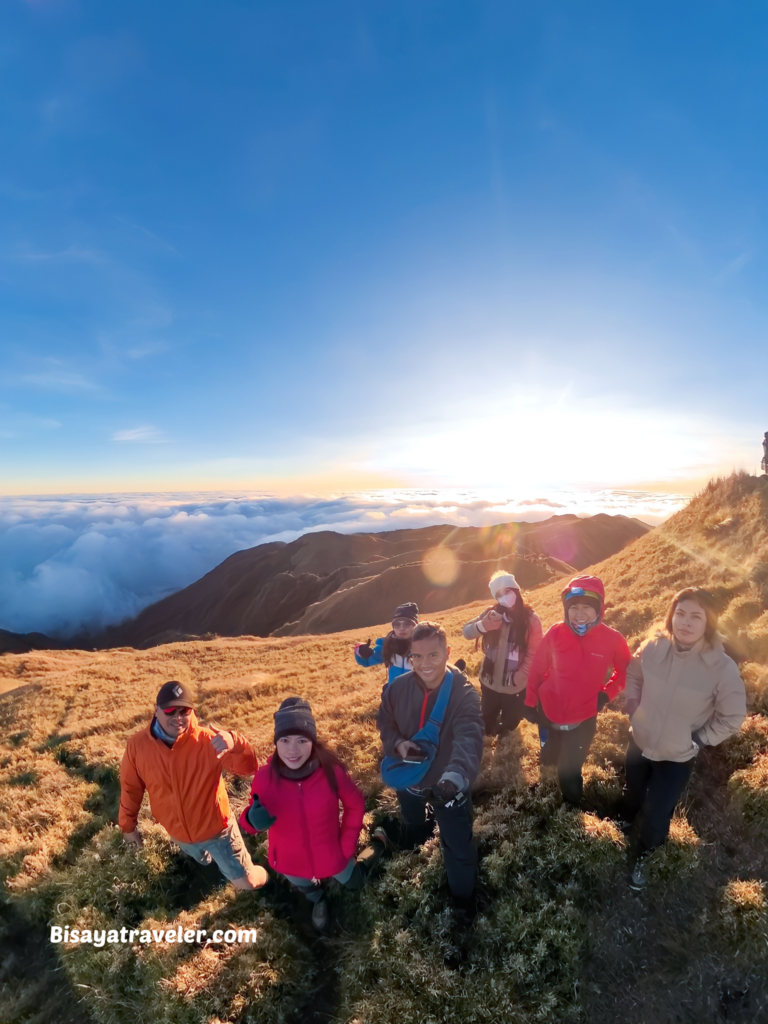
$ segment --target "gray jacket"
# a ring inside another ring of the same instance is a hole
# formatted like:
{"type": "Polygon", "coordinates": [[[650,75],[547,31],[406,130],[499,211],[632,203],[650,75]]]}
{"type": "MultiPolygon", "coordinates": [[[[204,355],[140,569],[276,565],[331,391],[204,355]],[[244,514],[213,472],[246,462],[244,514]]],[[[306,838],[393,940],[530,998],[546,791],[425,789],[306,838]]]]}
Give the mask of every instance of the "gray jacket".
{"type": "MultiPolygon", "coordinates": [[[[466,790],[471,786],[479,772],[482,757],[484,728],[478,692],[458,669],[449,665],[453,673],[452,691],[441,729],[436,757],[418,788],[427,788],[447,777],[461,789],[466,790]]],[[[377,723],[386,756],[398,757],[395,747],[403,740],[410,739],[419,730],[424,698],[428,694],[424,717],[425,724],[435,704],[440,687],[428,692],[420,679],[411,671],[396,678],[384,688],[377,723]]]]}

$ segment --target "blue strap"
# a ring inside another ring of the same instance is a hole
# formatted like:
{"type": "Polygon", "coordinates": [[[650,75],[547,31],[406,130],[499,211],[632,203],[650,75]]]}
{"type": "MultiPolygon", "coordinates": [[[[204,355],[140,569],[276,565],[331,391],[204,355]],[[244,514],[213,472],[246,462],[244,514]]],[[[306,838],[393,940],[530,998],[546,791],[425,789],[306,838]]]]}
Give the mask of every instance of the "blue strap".
{"type": "Polygon", "coordinates": [[[443,680],[434,706],[427,722],[412,738],[415,743],[424,740],[430,743],[436,748],[439,741],[440,728],[442,724],[452,691],[453,677],[452,671],[448,670],[443,680]]]}
{"type": "Polygon", "coordinates": [[[440,730],[451,695],[454,674],[449,670],[443,680],[431,714],[426,724],[412,738],[413,742],[418,743],[427,755],[424,761],[417,763],[408,763],[397,757],[385,756],[381,764],[381,774],[385,784],[399,790],[417,786],[427,774],[437,752],[440,730]]]}

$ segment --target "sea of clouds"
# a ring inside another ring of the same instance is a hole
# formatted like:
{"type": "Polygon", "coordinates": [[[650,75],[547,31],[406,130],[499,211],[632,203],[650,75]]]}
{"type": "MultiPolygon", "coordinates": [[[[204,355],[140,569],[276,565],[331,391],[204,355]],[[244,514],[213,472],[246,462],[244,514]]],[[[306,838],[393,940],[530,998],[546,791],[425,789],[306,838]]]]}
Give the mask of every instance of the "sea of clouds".
{"type": "Polygon", "coordinates": [[[446,523],[461,526],[491,525],[507,521],[539,521],[555,514],[626,514],[656,525],[678,510],[688,500],[682,495],[623,491],[555,492],[533,498],[514,498],[486,491],[385,490],[350,493],[327,499],[224,494],[146,494],[82,496],[0,497],[0,628],[18,632],[40,631],[63,639],[85,631],[94,632],[133,616],[151,603],[195,581],[233,552],[271,541],[290,541],[309,531],[373,532],[446,523]]]}

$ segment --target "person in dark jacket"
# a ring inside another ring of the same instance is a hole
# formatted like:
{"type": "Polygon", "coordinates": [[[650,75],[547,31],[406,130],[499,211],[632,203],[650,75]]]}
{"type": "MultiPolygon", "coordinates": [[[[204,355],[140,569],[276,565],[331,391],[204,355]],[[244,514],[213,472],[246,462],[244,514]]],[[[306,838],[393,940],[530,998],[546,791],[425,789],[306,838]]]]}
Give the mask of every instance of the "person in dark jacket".
{"type": "Polygon", "coordinates": [[[541,764],[557,764],[559,784],[564,801],[571,806],[579,806],[583,798],[582,768],[596,730],[597,713],[624,688],[631,655],[625,637],[601,622],[605,595],[603,583],[598,577],[582,575],[572,579],[563,590],[564,621],[551,626],[538,649],[529,673],[525,704],[533,708],[541,704],[540,718],[547,727],[548,737],[542,753],[541,764]]]}
{"type": "Polygon", "coordinates": [[[427,801],[432,805],[440,831],[440,838],[454,910],[468,919],[474,917],[477,853],[473,839],[470,789],[479,771],[482,754],[484,725],[477,691],[460,671],[448,663],[450,652],[445,631],[435,622],[421,622],[411,636],[412,671],[397,678],[384,689],[377,723],[386,756],[399,758],[418,757],[424,752],[411,739],[428,721],[441,687],[449,672],[453,673],[451,693],[442,724],[434,760],[418,786],[397,792],[403,824],[403,846],[420,845],[430,837],[432,825],[427,820],[427,801]]]}
{"type": "Polygon", "coordinates": [[[253,778],[250,803],[239,819],[242,829],[250,834],[270,829],[268,862],[313,904],[312,922],[319,931],[325,931],[329,922],[329,913],[320,880],[334,878],[347,888],[358,889],[363,883],[363,871],[354,859],[365,810],[365,797],[333,752],[318,738],[316,726],[309,704],[300,697],[288,697],[275,714],[275,751],[265,766],[253,778]],[[343,809],[340,820],[339,803],[343,809]]]}

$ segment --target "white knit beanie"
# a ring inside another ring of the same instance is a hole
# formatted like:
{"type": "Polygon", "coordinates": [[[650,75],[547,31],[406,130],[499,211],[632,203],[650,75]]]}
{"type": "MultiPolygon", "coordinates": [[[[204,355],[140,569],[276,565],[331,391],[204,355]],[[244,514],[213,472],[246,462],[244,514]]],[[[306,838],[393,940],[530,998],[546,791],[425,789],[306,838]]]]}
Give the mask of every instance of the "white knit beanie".
{"type": "Polygon", "coordinates": [[[489,584],[489,588],[494,599],[500,590],[508,588],[514,588],[519,591],[520,587],[515,578],[512,574],[499,570],[492,575],[489,584]]]}

